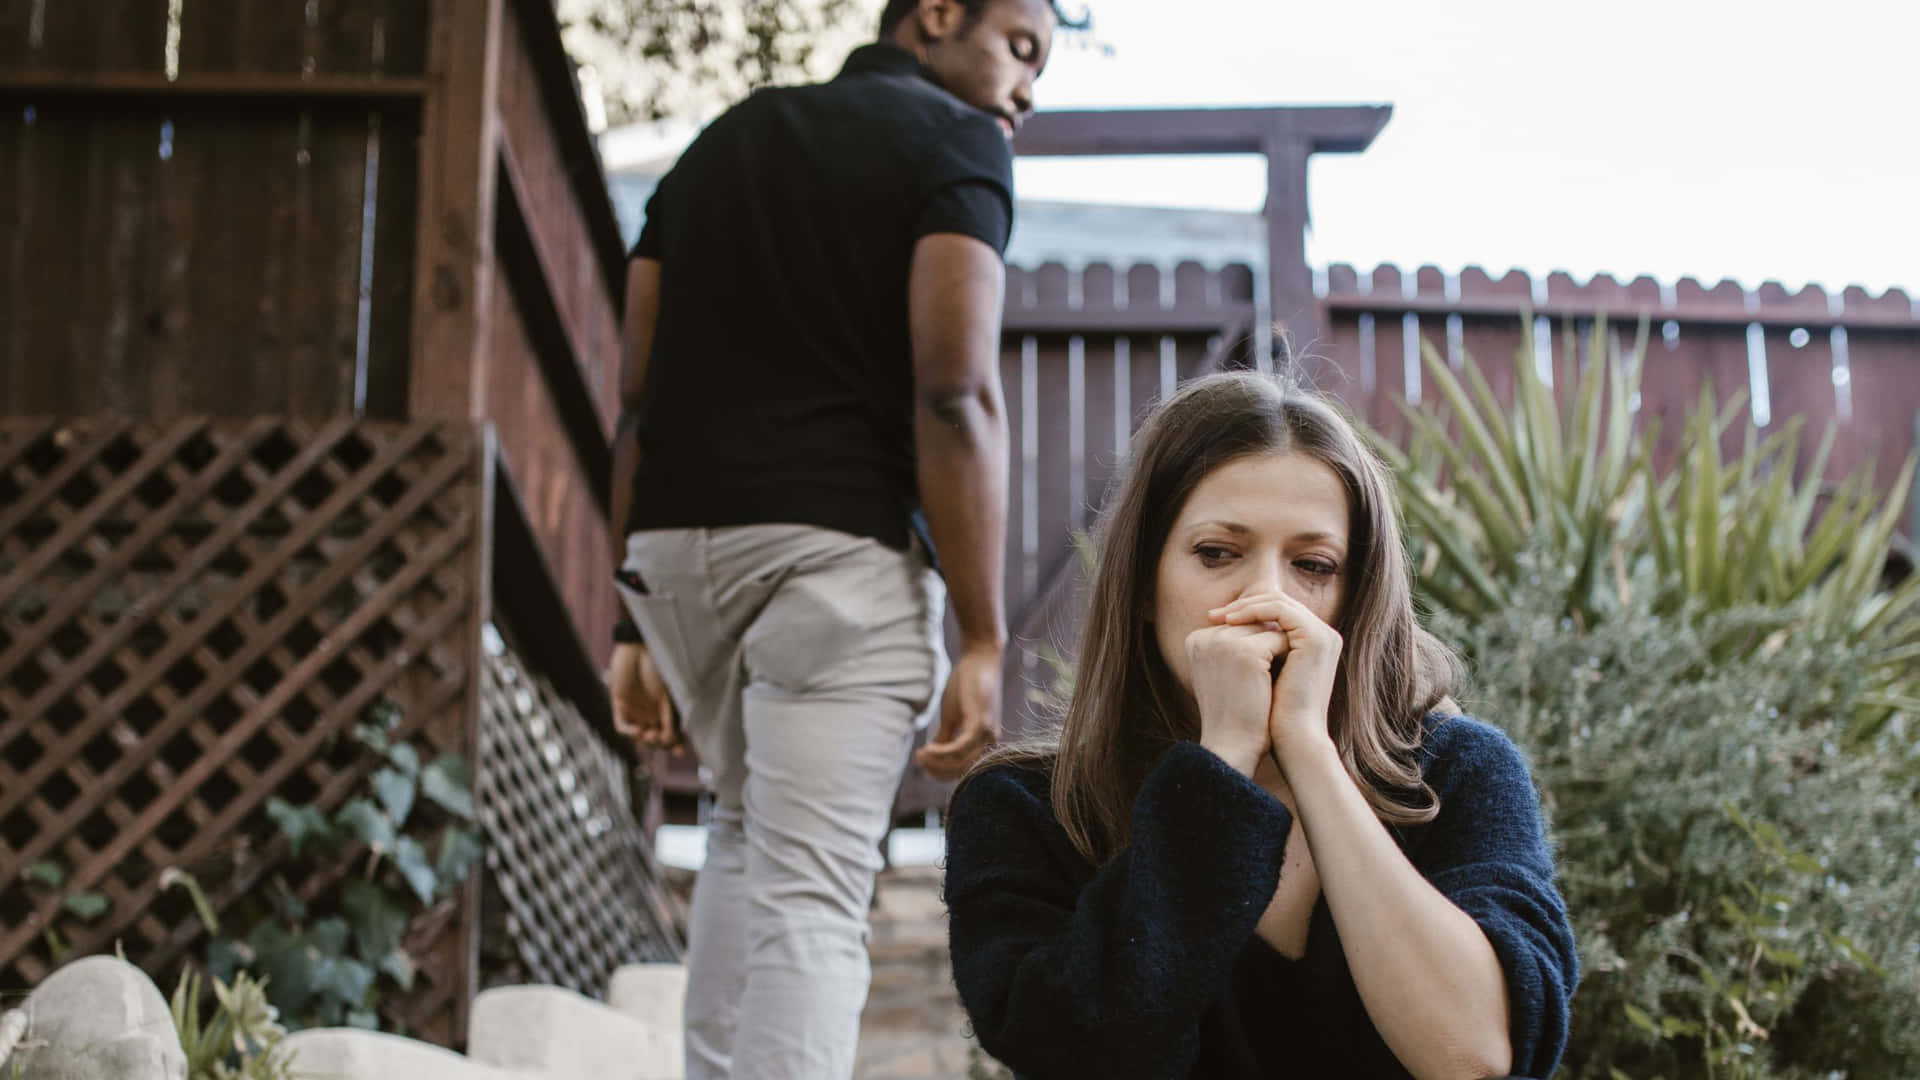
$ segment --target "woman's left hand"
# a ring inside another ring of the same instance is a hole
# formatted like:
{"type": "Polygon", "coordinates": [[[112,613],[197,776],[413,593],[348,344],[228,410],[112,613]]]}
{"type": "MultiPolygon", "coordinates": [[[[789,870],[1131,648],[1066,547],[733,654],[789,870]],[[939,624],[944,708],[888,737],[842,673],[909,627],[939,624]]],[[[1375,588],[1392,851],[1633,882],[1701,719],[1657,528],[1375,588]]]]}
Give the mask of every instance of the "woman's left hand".
{"type": "Polygon", "coordinates": [[[1230,624],[1267,623],[1282,633],[1288,642],[1273,689],[1268,730],[1276,762],[1285,770],[1293,754],[1326,744],[1330,738],[1328,723],[1331,695],[1343,644],[1341,635],[1298,601],[1279,591],[1246,596],[1211,613],[1217,621],[1230,624]]]}

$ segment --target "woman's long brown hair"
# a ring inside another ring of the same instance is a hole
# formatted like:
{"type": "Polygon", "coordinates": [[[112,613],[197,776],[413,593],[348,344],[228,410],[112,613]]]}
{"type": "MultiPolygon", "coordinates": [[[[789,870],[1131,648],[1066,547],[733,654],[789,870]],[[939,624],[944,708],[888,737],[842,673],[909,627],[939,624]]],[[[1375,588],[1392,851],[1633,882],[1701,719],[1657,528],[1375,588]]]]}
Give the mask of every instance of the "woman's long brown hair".
{"type": "Polygon", "coordinates": [[[1149,623],[1159,558],[1180,512],[1199,483],[1221,465],[1252,455],[1297,452],[1332,468],[1344,485],[1351,513],[1345,599],[1336,625],[1345,642],[1329,710],[1330,733],[1347,769],[1380,819],[1392,825],[1429,822],[1439,809],[1416,761],[1424,716],[1447,700],[1460,671],[1453,652],[1418,625],[1390,477],[1353,427],[1324,397],[1269,376],[1233,372],[1193,380],[1156,409],[1135,435],[1123,480],[1095,535],[1095,560],[1070,700],[1058,727],[1001,748],[984,758],[968,775],[1006,764],[1050,770],[1053,811],[1077,849],[1098,866],[1129,844],[1132,804],[1149,771],[1169,746],[1199,737],[1198,717],[1161,657],[1149,623]]]}

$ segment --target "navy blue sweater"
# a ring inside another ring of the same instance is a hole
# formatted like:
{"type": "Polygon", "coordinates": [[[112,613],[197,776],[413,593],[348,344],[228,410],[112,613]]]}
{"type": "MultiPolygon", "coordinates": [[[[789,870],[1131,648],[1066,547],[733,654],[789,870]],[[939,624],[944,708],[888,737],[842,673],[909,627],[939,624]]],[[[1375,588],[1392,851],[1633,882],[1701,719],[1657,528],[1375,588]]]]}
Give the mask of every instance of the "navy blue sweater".
{"type": "MultiPolygon", "coordinates": [[[[1029,1080],[1327,1077],[1407,1077],[1366,1015],[1324,897],[1315,905],[1305,954],[1296,962],[1272,950],[1254,932],[1277,887],[1292,816],[1280,802],[1198,744],[1180,743],[1164,753],[1133,804],[1132,844],[1102,868],[1079,855],[1052,814],[1046,774],[1010,766],[987,770],[960,789],[950,811],[946,884],[954,976],[982,1047],[1029,1080]]],[[[1432,717],[1422,751],[1423,774],[1441,801],[1433,822],[1392,830],[1414,867],[1483,928],[1506,972],[1515,1076],[1546,1077],[1565,1046],[1578,960],[1531,779],[1521,755],[1504,733],[1475,719],[1432,717]]]]}

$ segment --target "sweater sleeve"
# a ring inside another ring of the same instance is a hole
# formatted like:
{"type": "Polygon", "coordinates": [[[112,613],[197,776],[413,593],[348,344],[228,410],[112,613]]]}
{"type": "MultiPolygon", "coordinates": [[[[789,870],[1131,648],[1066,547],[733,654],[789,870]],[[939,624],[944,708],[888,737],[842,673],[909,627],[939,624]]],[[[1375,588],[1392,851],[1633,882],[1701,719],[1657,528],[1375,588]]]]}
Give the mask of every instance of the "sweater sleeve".
{"type": "Polygon", "coordinates": [[[1518,748],[1498,729],[1470,718],[1446,719],[1433,733],[1434,758],[1426,778],[1440,798],[1440,811],[1414,861],[1431,883],[1479,924],[1497,954],[1506,977],[1514,1076],[1547,1077],[1556,1067],[1568,1038],[1571,1000],[1579,975],[1573,930],[1555,879],[1553,859],[1533,782],[1518,748]]]}
{"type": "Polygon", "coordinates": [[[1133,806],[1131,844],[1089,879],[1062,862],[1061,850],[1076,859],[1042,794],[1013,769],[991,770],[962,787],[951,808],[946,886],[955,982],[982,1046],[1005,1064],[1035,1079],[1094,1076],[1184,1077],[1197,1054],[1199,1018],[1227,982],[1236,955],[1252,934],[1277,887],[1291,817],[1285,807],[1214,755],[1192,743],[1169,749],[1145,782],[1133,806]]]}

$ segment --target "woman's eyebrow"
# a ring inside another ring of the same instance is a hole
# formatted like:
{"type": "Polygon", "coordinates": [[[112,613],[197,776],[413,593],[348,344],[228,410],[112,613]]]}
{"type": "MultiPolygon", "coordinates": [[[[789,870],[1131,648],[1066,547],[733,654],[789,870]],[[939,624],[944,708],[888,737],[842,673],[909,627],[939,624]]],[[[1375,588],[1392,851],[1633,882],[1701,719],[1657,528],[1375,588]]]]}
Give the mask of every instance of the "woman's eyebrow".
{"type": "MultiPolygon", "coordinates": [[[[1221,519],[1210,519],[1192,523],[1188,527],[1188,531],[1209,528],[1219,529],[1240,536],[1252,535],[1255,530],[1242,523],[1221,519]]],[[[1323,530],[1311,530],[1290,535],[1289,539],[1296,542],[1322,542],[1331,543],[1344,549],[1347,541],[1344,536],[1323,530]]]]}

